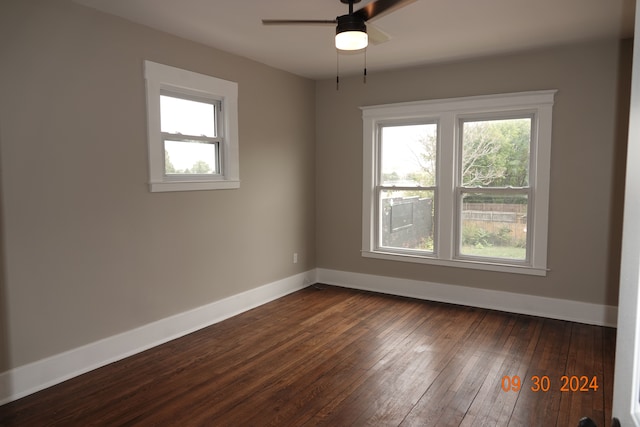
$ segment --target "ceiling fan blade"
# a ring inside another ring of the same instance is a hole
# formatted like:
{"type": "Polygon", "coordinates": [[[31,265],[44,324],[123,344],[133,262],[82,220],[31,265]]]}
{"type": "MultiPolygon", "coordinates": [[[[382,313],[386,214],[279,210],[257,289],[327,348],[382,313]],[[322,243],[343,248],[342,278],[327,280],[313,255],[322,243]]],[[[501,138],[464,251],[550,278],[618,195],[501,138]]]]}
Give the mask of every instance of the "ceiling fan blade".
{"type": "Polygon", "coordinates": [[[413,3],[418,0],[377,0],[354,12],[353,14],[362,18],[366,21],[370,20],[374,18],[378,18],[395,10],[413,3]]]}
{"type": "Polygon", "coordinates": [[[368,39],[371,44],[376,45],[384,43],[390,40],[391,36],[374,25],[369,23],[367,25],[367,29],[368,39]]]}
{"type": "Polygon", "coordinates": [[[263,25],[329,25],[329,24],[333,25],[337,24],[337,20],[302,20],[280,19],[263,19],[262,21],[263,25]]]}

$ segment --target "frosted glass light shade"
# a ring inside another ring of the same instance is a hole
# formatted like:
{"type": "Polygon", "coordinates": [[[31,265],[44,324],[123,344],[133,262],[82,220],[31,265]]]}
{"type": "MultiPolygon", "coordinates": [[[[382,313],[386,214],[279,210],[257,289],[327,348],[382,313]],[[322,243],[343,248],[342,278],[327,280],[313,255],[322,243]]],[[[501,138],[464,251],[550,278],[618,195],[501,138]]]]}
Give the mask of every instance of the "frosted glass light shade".
{"type": "Polygon", "coordinates": [[[344,50],[359,50],[367,47],[368,43],[368,36],[366,32],[360,31],[344,31],[336,34],[335,39],[335,44],[337,49],[344,50]]]}

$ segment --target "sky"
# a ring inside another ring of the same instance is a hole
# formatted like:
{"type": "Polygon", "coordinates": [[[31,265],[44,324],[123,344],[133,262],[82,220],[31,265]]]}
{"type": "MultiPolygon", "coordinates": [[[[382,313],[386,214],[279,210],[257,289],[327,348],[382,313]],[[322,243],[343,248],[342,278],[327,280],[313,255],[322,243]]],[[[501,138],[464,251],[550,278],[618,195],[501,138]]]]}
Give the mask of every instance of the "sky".
{"type": "MultiPolygon", "coordinates": [[[[422,154],[425,154],[425,149],[423,141],[430,136],[435,137],[437,132],[437,124],[419,124],[417,125],[385,126],[382,129],[382,142],[381,146],[382,170],[382,174],[389,174],[395,171],[401,178],[408,173],[423,171],[418,160],[422,154]]],[[[435,141],[434,137],[429,140],[435,141]]]]}

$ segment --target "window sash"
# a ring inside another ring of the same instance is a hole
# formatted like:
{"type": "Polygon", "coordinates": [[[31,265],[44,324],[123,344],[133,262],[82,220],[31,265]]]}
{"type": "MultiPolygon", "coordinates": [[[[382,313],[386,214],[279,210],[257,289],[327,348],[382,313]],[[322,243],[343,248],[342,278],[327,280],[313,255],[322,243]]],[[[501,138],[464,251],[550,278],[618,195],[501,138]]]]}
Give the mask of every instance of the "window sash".
{"type": "MultiPolygon", "coordinates": [[[[179,135],[187,135],[193,137],[224,138],[224,119],[222,107],[222,100],[214,97],[208,97],[197,94],[192,94],[190,90],[181,88],[180,91],[164,88],[159,90],[159,97],[164,96],[181,100],[190,101],[211,105],[213,108],[213,119],[214,135],[196,135],[185,133],[175,133],[179,135]]],[[[163,132],[161,128],[161,133],[174,134],[171,132],[163,132]]],[[[162,106],[160,112],[162,115],[162,106]]],[[[162,121],[160,125],[162,129],[162,121]]]]}
{"type": "Polygon", "coordinates": [[[535,233],[533,222],[531,220],[531,214],[534,210],[533,205],[534,200],[532,187],[511,188],[481,187],[457,187],[455,193],[456,206],[455,209],[455,241],[454,258],[462,260],[475,260],[505,264],[528,265],[531,263],[532,244],[532,237],[535,233]],[[502,257],[495,257],[467,254],[462,254],[463,232],[463,212],[464,204],[463,199],[466,194],[489,195],[506,197],[513,196],[526,196],[527,204],[525,225],[526,229],[525,255],[524,259],[517,259],[502,257]]]}
{"type": "Polygon", "coordinates": [[[530,265],[532,255],[532,237],[535,232],[530,213],[535,211],[534,189],[531,184],[535,175],[535,157],[537,142],[536,132],[538,116],[536,111],[494,111],[477,114],[469,114],[459,115],[456,124],[457,143],[456,186],[454,193],[455,213],[454,231],[453,258],[463,260],[475,260],[483,262],[512,264],[517,265],[530,265]],[[464,186],[464,162],[465,136],[464,127],[466,123],[475,122],[490,122],[514,120],[525,119],[530,121],[527,181],[528,185],[520,187],[464,186]],[[499,196],[509,196],[526,195],[527,203],[527,215],[525,251],[524,259],[519,259],[500,257],[495,257],[467,254],[462,252],[463,234],[463,199],[466,194],[481,194],[499,196]]]}
{"type": "Polygon", "coordinates": [[[437,219],[438,213],[438,191],[437,186],[401,186],[377,185],[376,190],[376,200],[374,214],[376,227],[375,228],[375,244],[374,246],[375,250],[396,252],[398,253],[415,254],[419,256],[429,257],[433,257],[437,256],[437,237],[438,223],[437,219]],[[385,191],[404,191],[427,192],[433,192],[433,204],[432,208],[433,212],[433,251],[400,248],[392,246],[383,245],[383,220],[382,193],[385,191]]]}
{"type": "MultiPolygon", "coordinates": [[[[214,161],[212,165],[213,169],[211,173],[167,173],[166,164],[163,164],[163,173],[164,179],[171,181],[189,180],[196,179],[208,179],[222,176],[224,171],[224,166],[221,161],[221,148],[224,144],[223,121],[221,105],[221,101],[214,99],[187,93],[181,93],[165,89],[160,90],[160,97],[164,96],[177,99],[211,105],[213,108],[213,115],[209,124],[213,126],[213,136],[186,133],[161,131],[162,145],[166,153],[166,145],[167,141],[194,143],[210,144],[214,146],[214,161]]],[[[162,103],[161,105],[161,115],[162,113],[162,103]]]]}
{"type": "Polygon", "coordinates": [[[162,133],[163,150],[166,150],[166,145],[167,141],[171,141],[206,144],[214,146],[214,157],[213,169],[211,173],[198,174],[194,173],[176,173],[168,174],[166,171],[166,164],[163,164],[164,178],[168,180],[173,180],[196,179],[200,178],[209,179],[223,176],[222,169],[223,144],[221,138],[214,138],[200,137],[186,136],[178,134],[162,133]]]}
{"type": "Polygon", "coordinates": [[[456,132],[457,136],[458,152],[456,180],[458,186],[465,186],[463,181],[464,165],[464,152],[465,140],[464,125],[468,123],[479,122],[490,122],[514,120],[522,119],[530,121],[529,140],[529,150],[527,170],[527,180],[526,187],[531,186],[532,184],[535,172],[535,157],[537,138],[536,130],[537,126],[538,116],[535,111],[511,112],[503,112],[499,111],[480,114],[467,114],[458,116],[456,132]]]}

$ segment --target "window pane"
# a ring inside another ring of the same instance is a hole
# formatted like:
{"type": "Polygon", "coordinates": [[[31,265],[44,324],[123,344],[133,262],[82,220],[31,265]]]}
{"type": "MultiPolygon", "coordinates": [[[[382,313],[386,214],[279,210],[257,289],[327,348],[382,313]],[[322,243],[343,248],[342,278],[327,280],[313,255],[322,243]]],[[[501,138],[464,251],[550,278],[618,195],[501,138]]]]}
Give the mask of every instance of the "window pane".
{"type": "Polygon", "coordinates": [[[525,260],[527,243],[527,216],[528,202],[526,194],[514,194],[506,195],[467,193],[462,196],[460,254],[472,256],[492,258],[502,258],[512,260],[525,260]]]}
{"type": "Polygon", "coordinates": [[[531,134],[531,118],[519,118],[515,119],[476,121],[465,121],[462,126],[463,144],[462,169],[462,185],[468,187],[527,187],[529,180],[529,161],[531,134]]]}
{"type": "Polygon", "coordinates": [[[214,104],[190,100],[165,95],[161,95],[161,131],[168,133],[197,136],[216,137],[215,114],[214,104]]]}
{"type": "Polygon", "coordinates": [[[418,125],[386,126],[381,129],[381,180],[383,185],[410,186],[436,186],[436,158],[437,136],[437,124],[422,124],[418,125]]]}
{"type": "Polygon", "coordinates": [[[430,252],[434,251],[433,237],[434,213],[434,191],[402,191],[382,190],[381,194],[380,207],[380,246],[387,247],[430,252]]]}
{"type": "Polygon", "coordinates": [[[164,144],[165,152],[165,175],[191,174],[218,174],[217,149],[217,144],[197,142],[165,140],[164,144]]]}

